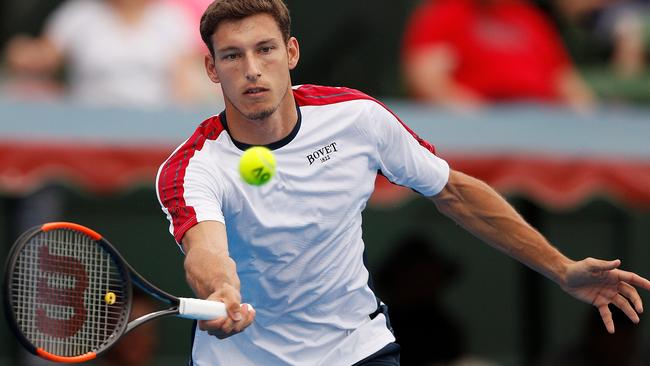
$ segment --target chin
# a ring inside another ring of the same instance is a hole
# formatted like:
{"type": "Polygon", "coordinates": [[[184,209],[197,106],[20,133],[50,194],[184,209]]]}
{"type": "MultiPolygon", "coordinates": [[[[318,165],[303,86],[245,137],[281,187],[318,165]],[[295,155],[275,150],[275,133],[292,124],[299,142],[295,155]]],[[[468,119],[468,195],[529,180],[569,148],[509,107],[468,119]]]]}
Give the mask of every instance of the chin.
{"type": "Polygon", "coordinates": [[[276,109],[272,109],[271,108],[267,109],[264,109],[250,112],[246,114],[246,118],[250,120],[262,121],[267,119],[269,117],[274,113],[276,109]]]}

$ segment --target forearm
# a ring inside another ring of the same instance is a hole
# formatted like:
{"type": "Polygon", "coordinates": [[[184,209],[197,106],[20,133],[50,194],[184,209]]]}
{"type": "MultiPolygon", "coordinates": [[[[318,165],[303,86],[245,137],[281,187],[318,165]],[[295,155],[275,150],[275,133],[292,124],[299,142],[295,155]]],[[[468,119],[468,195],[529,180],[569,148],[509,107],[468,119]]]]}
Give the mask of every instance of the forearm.
{"type": "Polygon", "coordinates": [[[23,36],[16,36],[8,42],[6,53],[6,58],[7,64],[10,70],[16,72],[25,72],[37,74],[51,74],[62,65],[63,57],[62,53],[54,43],[46,38],[31,38],[23,36]]]}
{"type": "Polygon", "coordinates": [[[241,305],[240,284],[237,274],[235,262],[229,257],[226,230],[224,224],[214,221],[206,221],[197,224],[187,231],[182,239],[182,243],[186,256],[184,264],[187,281],[198,297],[214,301],[223,302],[228,312],[228,316],[206,321],[202,320],[198,322],[199,328],[220,339],[239,333],[251,324],[255,317],[255,311],[249,306],[241,305]]]}
{"type": "Polygon", "coordinates": [[[214,222],[199,223],[187,232],[183,239],[183,244],[186,254],[184,265],[187,282],[197,295],[202,298],[206,298],[212,294],[230,288],[234,289],[238,293],[241,286],[236,271],[236,263],[230,258],[227,248],[225,230],[222,224],[214,222]]]}
{"type": "Polygon", "coordinates": [[[201,248],[197,248],[190,251],[185,259],[184,266],[186,274],[186,280],[197,296],[201,298],[206,298],[226,286],[230,286],[239,292],[240,285],[236,270],[235,262],[231,258],[221,255],[217,255],[211,251],[201,248]]]}
{"type": "Polygon", "coordinates": [[[452,171],[449,182],[444,190],[438,195],[432,198],[440,212],[451,218],[464,228],[485,242],[516,259],[554,281],[558,283],[563,283],[567,265],[573,261],[563,255],[546,240],[538,231],[533,228],[497,193],[485,183],[461,173],[452,171]]]}
{"type": "Polygon", "coordinates": [[[564,103],[575,110],[580,111],[587,112],[594,107],[596,99],[593,92],[587,85],[577,72],[577,71],[571,68],[567,68],[566,70],[562,71],[558,77],[556,86],[559,97],[564,103]]]}
{"type": "Polygon", "coordinates": [[[444,105],[463,104],[469,104],[476,105],[481,103],[481,97],[455,81],[453,77],[453,72],[456,67],[457,60],[453,50],[446,46],[438,45],[427,50],[423,50],[407,58],[405,62],[405,76],[412,95],[417,99],[421,101],[444,105]]]}

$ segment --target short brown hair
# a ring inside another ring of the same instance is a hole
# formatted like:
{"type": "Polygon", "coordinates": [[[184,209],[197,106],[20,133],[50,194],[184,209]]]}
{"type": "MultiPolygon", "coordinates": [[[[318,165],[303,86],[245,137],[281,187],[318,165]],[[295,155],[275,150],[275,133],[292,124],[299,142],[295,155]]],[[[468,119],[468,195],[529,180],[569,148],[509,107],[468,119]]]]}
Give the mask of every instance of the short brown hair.
{"type": "Polygon", "coordinates": [[[200,26],[200,31],[202,39],[214,57],[214,47],[212,43],[212,36],[216,31],[220,23],[225,20],[239,20],[256,14],[265,13],[271,15],[275,20],[278,25],[283,37],[285,43],[289,41],[291,21],[288,8],[282,0],[214,0],[208,7],[202,16],[200,26]]]}

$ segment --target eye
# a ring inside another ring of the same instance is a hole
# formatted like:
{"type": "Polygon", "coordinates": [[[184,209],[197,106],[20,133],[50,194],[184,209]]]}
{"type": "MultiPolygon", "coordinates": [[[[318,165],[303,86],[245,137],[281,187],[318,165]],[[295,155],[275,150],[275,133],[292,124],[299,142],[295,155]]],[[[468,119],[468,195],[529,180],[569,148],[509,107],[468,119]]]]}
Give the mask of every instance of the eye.
{"type": "Polygon", "coordinates": [[[222,60],[236,60],[239,56],[239,54],[235,53],[230,53],[222,56],[222,60]]]}
{"type": "Polygon", "coordinates": [[[269,53],[275,48],[272,46],[264,46],[259,49],[260,53],[269,53]]]}

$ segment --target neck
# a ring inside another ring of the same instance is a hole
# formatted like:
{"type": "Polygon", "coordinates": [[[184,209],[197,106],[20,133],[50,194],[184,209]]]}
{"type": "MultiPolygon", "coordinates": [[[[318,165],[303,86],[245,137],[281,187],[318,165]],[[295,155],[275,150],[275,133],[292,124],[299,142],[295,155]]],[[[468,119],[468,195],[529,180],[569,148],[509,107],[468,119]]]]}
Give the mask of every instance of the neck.
{"type": "Polygon", "coordinates": [[[295,102],[291,88],[289,88],[275,112],[263,120],[253,120],[246,118],[226,97],[225,102],[225,109],[228,122],[229,132],[233,139],[246,144],[253,145],[267,145],[280,140],[289,135],[297,123],[298,117],[295,102]]]}

